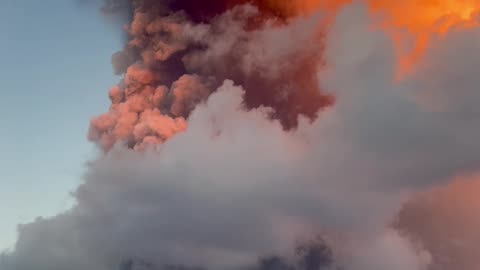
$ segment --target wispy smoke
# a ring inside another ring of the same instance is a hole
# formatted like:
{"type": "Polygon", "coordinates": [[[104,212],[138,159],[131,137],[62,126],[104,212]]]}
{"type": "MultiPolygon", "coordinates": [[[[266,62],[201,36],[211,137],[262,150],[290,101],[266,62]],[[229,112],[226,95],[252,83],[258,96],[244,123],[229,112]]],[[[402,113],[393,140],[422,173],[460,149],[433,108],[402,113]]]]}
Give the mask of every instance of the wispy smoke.
{"type": "Polygon", "coordinates": [[[449,184],[455,176],[480,170],[479,79],[476,69],[480,62],[480,29],[458,27],[436,38],[412,73],[398,81],[398,50],[390,32],[376,25],[376,18],[363,0],[343,6],[331,21],[331,12],[322,11],[295,17],[267,1],[249,3],[213,1],[201,6],[198,1],[152,1],[133,1],[133,19],[127,30],[131,37],[125,49],[113,56],[115,73],[125,74],[121,83],[110,90],[111,108],[107,113],[92,120],[88,138],[101,146],[105,152],[88,166],[84,182],[74,194],[77,203],[72,209],[55,217],[20,226],[18,240],[14,250],[0,258],[0,270],[117,270],[193,269],[312,270],[448,270],[453,269],[476,270],[480,262],[476,255],[479,251],[478,176],[464,177],[449,184]]]}

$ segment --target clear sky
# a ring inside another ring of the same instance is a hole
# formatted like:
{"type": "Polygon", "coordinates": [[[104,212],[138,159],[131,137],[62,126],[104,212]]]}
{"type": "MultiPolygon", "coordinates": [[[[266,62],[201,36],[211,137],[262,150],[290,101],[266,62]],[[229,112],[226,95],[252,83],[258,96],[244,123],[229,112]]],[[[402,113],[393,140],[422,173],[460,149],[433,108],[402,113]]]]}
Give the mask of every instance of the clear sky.
{"type": "Polygon", "coordinates": [[[11,248],[15,241],[17,224],[32,221],[38,216],[50,216],[67,208],[71,202],[69,192],[74,190],[80,181],[85,162],[94,155],[93,147],[86,139],[89,118],[108,109],[107,90],[119,80],[112,74],[110,60],[111,54],[122,47],[121,26],[103,18],[99,11],[98,7],[100,0],[2,0],[0,6],[0,211],[0,250],[11,248]]]}

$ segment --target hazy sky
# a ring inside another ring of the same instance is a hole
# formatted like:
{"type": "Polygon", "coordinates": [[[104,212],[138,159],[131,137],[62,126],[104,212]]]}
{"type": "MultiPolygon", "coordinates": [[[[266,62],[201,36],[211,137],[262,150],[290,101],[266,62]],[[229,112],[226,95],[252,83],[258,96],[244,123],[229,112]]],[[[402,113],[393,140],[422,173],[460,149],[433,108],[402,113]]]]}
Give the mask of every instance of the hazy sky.
{"type": "Polygon", "coordinates": [[[72,0],[2,0],[0,8],[0,149],[0,250],[11,247],[15,241],[17,224],[33,221],[37,216],[49,216],[67,208],[71,202],[69,194],[79,183],[85,162],[92,156],[93,147],[86,139],[89,118],[108,109],[107,89],[119,80],[111,74],[110,54],[122,47],[121,26],[102,17],[98,9],[98,1],[72,0]]]}

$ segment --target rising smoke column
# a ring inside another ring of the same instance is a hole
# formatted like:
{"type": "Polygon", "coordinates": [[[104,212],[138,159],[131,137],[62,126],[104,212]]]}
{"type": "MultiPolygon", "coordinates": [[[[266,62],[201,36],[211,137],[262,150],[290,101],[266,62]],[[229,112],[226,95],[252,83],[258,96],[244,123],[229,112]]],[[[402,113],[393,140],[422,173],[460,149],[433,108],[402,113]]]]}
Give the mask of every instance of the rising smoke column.
{"type": "MultiPolygon", "coordinates": [[[[133,17],[127,29],[130,37],[125,50],[113,56],[115,72],[124,75],[123,81],[108,92],[113,105],[109,112],[92,120],[89,136],[106,151],[87,168],[83,183],[74,193],[77,204],[70,210],[52,218],[42,218],[20,227],[16,249],[0,257],[0,270],[92,269],[96,270],[181,269],[338,270],[445,270],[460,265],[469,270],[477,269],[477,242],[458,242],[478,234],[477,220],[470,214],[476,210],[476,184],[447,184],[455,174],[480,170],[478,66],[479,29],[463,16],[441,35],[429,28],[445,15],[445,8],[440,3],[422,29],[428,33],[431,48],[423,51],[413,73],[398,82],[399,52],[395,31],[414,29],[416,24],[401,24],[404,13],[396,13],[399,3],[388,1],[333,1],[324,6],[315,1],[284,1],[255,1],[249,5],[239,2],[209,1],[204,6],[195,1],[152,1],[132,1],[133,17]],[[451,209],[457,222],[453,225],[444,209],[451,209]],[[446,249],[439,248],[437,243],[446,243],[446,249]]],[[[399,41],[415,44],[417,35],[414,30],[399,41]]],[[[416,1],[416,8],[432,7],[430,1],[416,1]]],[[[414,17],[432,13],[406,12],[414,17]]],[[[112,0],[110,8],[125,7],[112,0]]]]}
{"type": "MultiPolygon", "coordinates": [[[[204,101],[224,79],[231,79],[243,86],[246,91],[245,104],[247,108],[273,107],[272,118],[280,120],[286,129],[295,128],[300,114],[314,120],[321,109],[333,104],[333,98],[320,90],[317,76],[323,60],[321,47],[324,32],[319,24],[317,33],[309,31],[295,44],[274,44],[270,33],[296,15],[310,14],[318,10],[334,14],[343,6],[352,2],[344,0],[324,1],[307,0],[294,2],[262,0],[254,1],[254,6],[233,8],[248,1],[231,1],[219,0],[203,2],[184,0],[170,1],[138,0],[131,3],[124,1],[107,3],[107,8],[129,7],[133,8],[133,20],[128,29],[130,39],[124,51],[113,56],[115,72],[119,74],[125,73],[125,79],[120,85],[113,88],[110,93],[112,104],[110,112],[98,117],[92,121],[89,139],[98,142],[106,151],[118,142],[141,149],[147,144],[159,144],[187,127],[186,120],[197,103],[204,101]]],[[[398,57],[398,77],[409,73],[425,52],[432,38],[446,33],[449,29],[457,27],[467,28],[476,27],[475,14],[480,9],[480,4],[468,0],[450,1],[434,4],[427,1],[399,2],[368,0],[370,12],[377,17],[379,26],[387,30],[394,39],[398,57]]]]}
{"type": "Polygon", "coordinates": [[[212,1],[205,3],[186,1],[133,1],[133,20],[127,30],[131,37],[124,51],[115,54],[113,58],[116,74],[126,73],[121,84],[112,88],[109,95],[113,103],[109,112],[92,120],[89,138],[108,150],[117,142],[122,142],[131,147],[141,149],[146,144],[157,144],[186,129],[186,120],[197,104],[202,102],[227,78],[243,86],[246,91],[245,108],[272,107],[271,117],[281,121],[285,129],[295,128],[300,115],[314,120],[321,109],[332,104],[333,98],[320,91],[317,75],[322,63],[322,37],[320,21],[317,27],[298,26],[287,34],[283,28],[287,14],[275,9],[266,2],[259,1],[258,5],[233,6],[241,2],[212,1]],[[296,43],[280,40],[284,34],[294,35],[296,43]]]}

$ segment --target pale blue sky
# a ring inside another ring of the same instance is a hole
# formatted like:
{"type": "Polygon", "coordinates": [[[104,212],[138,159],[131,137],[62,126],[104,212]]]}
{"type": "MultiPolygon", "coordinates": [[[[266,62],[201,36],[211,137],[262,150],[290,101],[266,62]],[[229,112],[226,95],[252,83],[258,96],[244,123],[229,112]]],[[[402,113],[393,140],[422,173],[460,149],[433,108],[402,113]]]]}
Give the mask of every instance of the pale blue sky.
{"type": "Polygon", "coordinates": [[[107,89],[119,80],[111,72],[110,55],[122,47],[121,26],[102,18],[97,5],[102,1],[62,0],[0,0],[0,204],[0,250],[12,247],[16,237],[16,225],[34,220],[38,216],[50,216],[67,208],[71,202],[68,194],[80,183],[84,164],[94,153],[92,145],[85,140],[90,117],[108,109],[107,89]]]}

